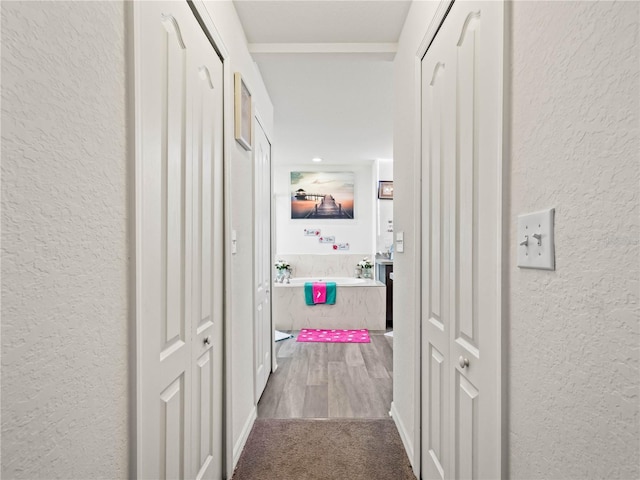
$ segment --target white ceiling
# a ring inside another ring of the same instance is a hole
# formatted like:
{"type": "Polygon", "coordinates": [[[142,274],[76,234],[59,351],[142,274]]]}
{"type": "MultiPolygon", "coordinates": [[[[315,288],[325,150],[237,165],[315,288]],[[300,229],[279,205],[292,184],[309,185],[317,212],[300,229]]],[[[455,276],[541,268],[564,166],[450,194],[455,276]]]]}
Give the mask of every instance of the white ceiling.
{"type": "Polygon", "coordinates": [[[275,109],[275,136],[273,160],[275,164],[311,164],[311,158],[321,156],[327,164],[360,162],[392,157],[393,148],[392,101],[393,79],[392,64],[393,52],[409,8],[410,1],[331,1],[306,1],[234,0],[235,4],[256,62],[261,72],[275,109]],[[290,53],[299,50],[324,53],[290,53]]]}
{"type": "Polygon", "coordinates": [[[326,0],[318,1],[296,0],[285,1],[253,0],[235,0],[235,6],[244,28],[249,43],[395,43],[399,36],[411,2],[406,0],[384,1],[371,0],[361,1],[338,1],[326,0]]]}

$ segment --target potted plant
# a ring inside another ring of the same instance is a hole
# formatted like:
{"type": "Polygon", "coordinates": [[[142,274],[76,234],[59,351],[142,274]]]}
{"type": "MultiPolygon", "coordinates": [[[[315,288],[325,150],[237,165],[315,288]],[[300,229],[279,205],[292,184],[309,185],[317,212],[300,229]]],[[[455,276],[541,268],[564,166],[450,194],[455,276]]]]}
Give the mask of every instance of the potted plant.
{"type": "Polygon", "coordinates": [[[291,273],[291,266],[288,262],[284,261],[286,260],[278,259],[274,265],[277,271],[276,278],[276,282],[282,283],[285,278],[286,278],[288,284],[291,273]]]}
{"type": "Polygon", "coordinates": [[[357,266],[361,268],[363,278],[374,278],[372,277],[372,273],[373,263],[368,259],[370,258],[366,257],[364,259],[357,263],[357,266]]]}

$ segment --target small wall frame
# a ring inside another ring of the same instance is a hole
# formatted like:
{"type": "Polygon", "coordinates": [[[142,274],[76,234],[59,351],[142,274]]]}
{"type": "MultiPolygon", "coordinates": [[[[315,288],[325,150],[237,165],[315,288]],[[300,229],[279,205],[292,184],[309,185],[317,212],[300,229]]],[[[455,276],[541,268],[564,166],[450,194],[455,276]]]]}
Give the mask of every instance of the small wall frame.
{"type": "Polygon", "coordinates": [[[252,150],[251,138],[252,136],[252,115],[251,94],[240,73],[235,71],[234,76],[234,102],[235,124],[234,132],[236,141],[246,150],[252,150]]]}
{"type": "Polygon", "coordinates": [[[378,190],[378,199],[388,199],[393,200],[393,181],[379,181],[378,190]]]}

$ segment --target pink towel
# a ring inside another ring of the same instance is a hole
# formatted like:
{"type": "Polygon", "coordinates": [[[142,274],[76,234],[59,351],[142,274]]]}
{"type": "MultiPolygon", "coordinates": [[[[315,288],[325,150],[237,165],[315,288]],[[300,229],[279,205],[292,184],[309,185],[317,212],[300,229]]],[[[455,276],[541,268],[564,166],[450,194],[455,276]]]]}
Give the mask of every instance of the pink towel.
{"type": "Polygon", "coordinates": [[[326,303],[326,293],[327,295],[326,286],[326,282],[313,282],[313,298],[314,304],[321,304],[326,303]]]}

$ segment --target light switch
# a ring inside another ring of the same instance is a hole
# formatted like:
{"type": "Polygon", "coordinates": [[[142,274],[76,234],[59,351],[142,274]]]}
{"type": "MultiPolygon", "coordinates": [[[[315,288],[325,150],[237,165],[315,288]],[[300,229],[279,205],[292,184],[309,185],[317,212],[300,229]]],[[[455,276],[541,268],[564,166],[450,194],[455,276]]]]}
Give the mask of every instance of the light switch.
{"type": "Polygon", "coordinates": [[[397,232],[396,235],[396,246],[395,251],[398,253],[402,253],[404,250],[404,246],[403,239],[404,235],[403,232],[397,232]]]}
{"type": "Polygon", "coordinates": [[[554,208],[532,213],[519,215],[517,221],[517,267],[526,268],[549,270],[555,270],[554,233],[554,208]]]}

